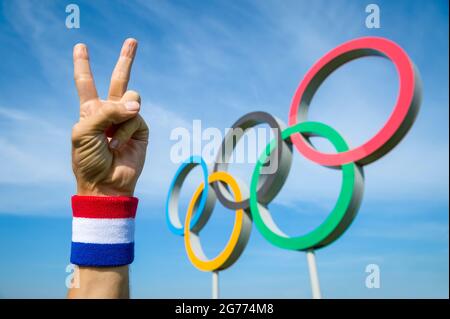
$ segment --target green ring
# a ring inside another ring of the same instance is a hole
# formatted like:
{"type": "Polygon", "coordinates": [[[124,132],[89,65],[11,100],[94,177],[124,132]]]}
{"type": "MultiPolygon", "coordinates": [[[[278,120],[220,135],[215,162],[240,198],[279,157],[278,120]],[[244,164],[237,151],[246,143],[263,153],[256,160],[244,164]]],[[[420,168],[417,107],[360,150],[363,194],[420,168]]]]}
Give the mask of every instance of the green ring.
{"type": "MultiPolygon", "coordinates": [[[[364,180],[362,168],[354,163],[349,163],[341,166],[343,177],[339,197],[335,206],[331,212],[323,222],[315,229],[304,235],[293,237],[289,237],[278,228],[272,218],[268,209],[263,205],[257,202],[256,192],[262,164],[266,162],[267,158],[276,146],[276,140],[272,140],[261,155],[256,164],[252,177],[250,191],[250,203],[251,213],[256,226],[261,233],[268,241],[274,245],[285,249],[294,250],[305,250],[321,248],[331,243],[341,236],[350,225],[357,213],[362,197],[364,180]]],[[[315,122],[301,122],[282,131],[282,136],[283,140],[287,140],[292,134],[299,133],[303,133],[306,135],[317,135],[328,139],[336,149],[337,152],[344,152],[350,149],[344,139],[331,127],[321,123],[315,122]]]]}

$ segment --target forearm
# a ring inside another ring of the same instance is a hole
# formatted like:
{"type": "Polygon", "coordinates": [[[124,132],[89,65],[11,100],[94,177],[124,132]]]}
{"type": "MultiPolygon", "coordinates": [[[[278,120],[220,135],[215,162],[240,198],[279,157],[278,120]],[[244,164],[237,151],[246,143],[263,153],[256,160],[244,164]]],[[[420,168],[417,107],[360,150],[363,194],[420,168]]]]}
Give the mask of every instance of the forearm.
{"type": "Polygon", "coordinates": [[[129,268],[127,264],[126,266],[114,267],[78,267],[77,272],[78,288],[74,287],[69,289],[67,297],[71,299],[82,298],[118,298],[122,299],[129,298],[129,268]]]}

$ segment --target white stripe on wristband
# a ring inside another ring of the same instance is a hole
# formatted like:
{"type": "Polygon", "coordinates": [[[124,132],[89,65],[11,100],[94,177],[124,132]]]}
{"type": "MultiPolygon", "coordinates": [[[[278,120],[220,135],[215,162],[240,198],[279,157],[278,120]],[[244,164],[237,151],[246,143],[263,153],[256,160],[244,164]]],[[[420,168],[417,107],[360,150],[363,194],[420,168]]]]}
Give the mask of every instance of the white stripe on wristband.
{"type": "Polygon", "coordinates": [[[72,224],[72,241],[81,243],[104,244],[110,244],[129,243],[134,242],[134,229],[135,227],[134,218],[116,218],[112,219],[98,218],[86,218],[74,217],[72,224]]]}

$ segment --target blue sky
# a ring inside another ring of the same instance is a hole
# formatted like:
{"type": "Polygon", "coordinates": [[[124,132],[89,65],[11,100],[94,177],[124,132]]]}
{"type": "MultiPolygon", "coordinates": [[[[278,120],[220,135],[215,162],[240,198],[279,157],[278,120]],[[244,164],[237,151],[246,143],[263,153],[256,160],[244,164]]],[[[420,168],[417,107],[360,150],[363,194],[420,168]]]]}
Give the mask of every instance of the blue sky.
{"type": "MultiPolygon", "coordinates": [[[[370,35],[387,37],[399,43],[408,53],[420,70],[424,88],[424,100],[416,122],[409,134],[390,154],[365,168],[365,193],[359,214],[349,230],[335,243],[316,252],[323,297],[331,298],[381,298],[448,297],[449,249],[448,215],[449,209],[449,184],[448,1],[378,1],[381,11],[381,29],[368,29],[364,26],[366,1],[76,1],[81,10],[81,29],[65,28],[66,1],[0,1],[0,218],[0,297],[64,297],[71,234],[70,197],[76,190],[70,162],[70,131],[78,116],[78,102],[72,76],[72,46],[82,41],[89,46],[92,66],[99,94],[106,95],[109,78],[123,40],[131,35],[140,41],[129,87],[140,92],[142,99],[142,113],[151,128],[147,162],[135,193],[140,199],[136,235],[136,259],[132,267],[132,296],[138,298],[165,298],[210,297],[210,274],[200,272],[191,266],[185,254],[182,238],[172,235],[166,227],[163,206],[170,181],[178,166],[170,161],[170,132],[177,127],[191,128],[193,119],[200,119],[203,126],[224,129],[245,113],[257,110],[266,111],[286,121],[292,96],[303,75],[318,58],[342,42],[358,37],[370,35]],[[381,289],[367,289],[365,267],[372,263],[379,264],[381,272],[381,289]]],[[[398,86],[394,67],[387,61],[376,57],[355,61],[337,70],[320,88],[311,106],[310,118],[331,125],[341,133],[350,145],[358,145],[377,132],[392,110],[398,86]]],[[[285,251],[272,246],[253,228],[248,246],[237,263],[220,275],[222,297],[307,298],[311,295],[305,255],[299,252],[285,251]]],[[[269,207],[280,226],[292,235],[304,233],[320,223],[335,203],[340,183],[340,172],[313,165],[295,152],[291,173],[282,191],[269,207]]],[[[219,206],[202,234],[206,253],[212,256],[221,250],[231,231],[233,214],[219,206]]],[[[191,194],[201,178],[199,171],[194,171],[183,191],[180,210],[184,211],[191,194]]],[[[230,171],[248,181],[252,168],[235,165],[230,171]]]]}

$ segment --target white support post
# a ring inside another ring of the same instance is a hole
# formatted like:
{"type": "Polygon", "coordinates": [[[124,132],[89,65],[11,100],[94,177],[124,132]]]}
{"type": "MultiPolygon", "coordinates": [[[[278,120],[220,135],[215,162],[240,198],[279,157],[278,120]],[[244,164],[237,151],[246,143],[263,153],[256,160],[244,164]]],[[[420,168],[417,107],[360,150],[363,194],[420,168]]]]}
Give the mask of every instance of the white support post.
{"type": "Polygon", "coordinates": [[[321,299],[321,295],[320,288],[318,273],[317,268],[315,257],[315,254],[313,250],[308,250],[306,253],[307,261],[309,270],[310,278],[312,293],[312,298],[315,299],[321,299]]]}
{"type": "Polygon", "coordinates": [[[218,271],[213,271],[212,274],[212,299],[219,299],[219,275],[218,271]]]}

